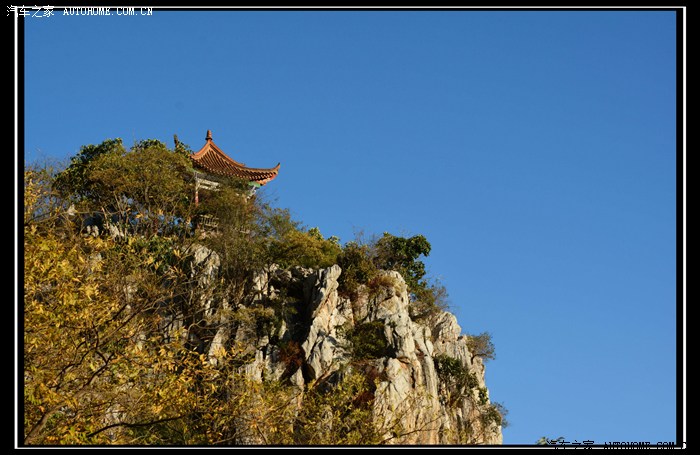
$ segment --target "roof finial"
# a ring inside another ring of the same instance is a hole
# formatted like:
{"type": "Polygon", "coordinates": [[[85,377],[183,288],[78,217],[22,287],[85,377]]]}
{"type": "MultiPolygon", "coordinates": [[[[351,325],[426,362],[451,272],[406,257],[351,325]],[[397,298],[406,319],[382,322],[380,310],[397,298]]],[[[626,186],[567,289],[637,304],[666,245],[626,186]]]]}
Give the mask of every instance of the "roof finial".
{"type": "Polygon", "coordinates": [[[211,130],[207,130],[207,134],[206,139],[208,141],[212,141],[212,134],[211,130]]]}

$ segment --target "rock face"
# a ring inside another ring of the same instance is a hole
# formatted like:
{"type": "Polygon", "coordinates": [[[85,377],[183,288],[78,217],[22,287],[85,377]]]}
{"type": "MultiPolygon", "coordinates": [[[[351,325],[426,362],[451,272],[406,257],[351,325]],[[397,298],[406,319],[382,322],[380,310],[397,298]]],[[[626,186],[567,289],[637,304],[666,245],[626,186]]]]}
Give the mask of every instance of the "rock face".
{"type": "MultiPolygon", "coordinates": [[[[300,388],[337,378],[349,371],[372,371],[375,378],[372,405],[372,413],[379,428],[385,428],[384,441],[395,444],[502,444],[500,420],[496,418],[484,381],[484,364],[478,356],[473,359],[455,316],[442,310],[420,321],[412,320],[409,314],[409,297],[404,279],[398,272],[383,272],[380,289],[365,293],[354,301],[341,296],[338,291],[341,268],[336,265],[320,270],[298,268],[283,270],[274,266],[260,273],[255,279],[254,291],[258,300],[277,299],[282,320],[265,334],[250,335],[223,317],[230,312],[227,301],[214,305],[205,292],[202,302],[204,309],[216,320],[215,306],[220,314],[220,326],[209,346],[210,362],[217,364],[216,350],[234,340],[251,346],[250,362],[243,367],[245,372],[257,380],[286,378],[290,383],[300,388]],[[357,358],[351,335],[362,328],[376,329],[383,348],[381,355],[357,358]],[[297,342],[300,365],[292,372],[281,359],[281,347],[297,342]],[[459,374],[472,379],[467,386],[460,386],[440,367],[447,362],[455,365],[459,374]],[[397,434],[391,430],[398,425],[402,430],[397,434]],[[282,311],[292,308],[296,311],[282,311]]],[[[204,272],[199,284],[205,287],[219,263],[214,253],[198,250],[192,270],[199,268],[204,272]]]]}
{"type": "Polygon", "coordinates": [[[354,321],[349,300],[338,298],[338,281],[341,271],[339,266],[335,265],[327,269],[320,270],[309,277],[307,283],[309,297],[310,325],[307,338],[302,345],[310,380],[315,380],[327,376],[337,370],[340,365],[347,360],[348,354],[340,342],[341,337],[339,331],[346,323],[354,321]]]}

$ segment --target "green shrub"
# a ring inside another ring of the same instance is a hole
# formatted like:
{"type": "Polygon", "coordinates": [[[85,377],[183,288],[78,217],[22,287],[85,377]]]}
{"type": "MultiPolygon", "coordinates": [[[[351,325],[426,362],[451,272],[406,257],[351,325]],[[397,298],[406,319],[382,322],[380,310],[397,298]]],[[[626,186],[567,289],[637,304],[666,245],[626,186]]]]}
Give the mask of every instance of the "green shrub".
{"type": "Polygon", "coordinates": [[[339,280],[339,291],[342,295],[356,301],[358,295],[357,291],[360,285],[368,283],[377,275],[378,269],[371,259],[371,250],[370,246],[353,242],[348,242],[343,249],[338,258],[338,263],[342,270],[339,280]]]}
{"type": "Polygon", "coordinates": [[[414,319],[424,318],[438,311],[447,310],[447,289],[437,281],[426,279],[425,263],[419,258],[428,256],[431,250],[431,245],[423,235],[416,235],[408,238],[395,236],[385,232],[382,237],[375,242],[373,248],[373,260],[377,268],[385,270],[394,270],[399,272],[403,277],[407,285],[411,302],[409,309],[410,316],[414,319]]]}
{"type": "Polygon", "coordinates": [[[87,145],[81,146],[79,153],[71,157],[70,164],[65,170],[57,175],[55,182],[55,188],[65,197],[73,200],[77,200],[94,197],[93,185],[88,178],[90,164],[99,157],[109,154],[114,154],[120,156],[127,152],[121,139],[108,139],[97,145],[87,145]]]}
{"type": "Polygon", "coordinates": [[[483,387],[479,387],[479,404],[482,405],[486,405],[488,402],[488,393],[487,389],[483,387]]]}
{"type": "Polygon", "coordinates": [[[421,282],[426,273],[425,266],[423,262],[417,258],[421,256],[428,256],[431,250],[431,245],[423,235],[417,235],[409,238],[399,237],[393,235],[385,232],[382,238],[377,241],[375,245],[376,254],[375,257],[375,262],[378,268],[386,270],[395,270],[400,272],[404,278],[410,290],[417,289],[424,286],[421,282]]]}
{"type": "MultiPolygon", "coordinates": [[[[288,445],[340,445],[379,444],[383,439],[385,429],[376,424],[372,414],[373,393],[368,389],[366,381],[362,374],[356,372],[344,376],[336,383],[307,389],[302,404],[293,416],[292,431],[289,436],[281,431],[279,436],[288,436],[279,440],[275,434],[269,443],[288,445]]],[[[391,424],[399,425],[393,418],[391,424]]]]}
{"type": "Polygon", "coordinates": [[[459,360],[444,354],[441,354],[434,357],[435,368],[439,378],[446,382],[459,376],[463,372],[464,368],[459,360]]]}
{"type": "Polygon", "coordinates": [[[266,226],[268,239],[267,254],[271,263],[275,263],[284,268],[295,266],[299,266],[311,268],[324,268],[329,267],[337,263],[341,250],[337,237],[332,236],[325,239],[318,228],[305,229],[297,222],[292,219],[288,210],[268,209],[265,215],[266,219],[262,221],[266,226]]]}
{"type": "Polygon", "coordinates": [[[391,276],[383,274],[376,274],[367,284],[368,293],[370,299],[376,298],[384,289],[388,288],[392,288],[397,285],[395,279],[391,276]]]}
{"type": "Polygon", "coordinates": [[[475,374],[469,371],[458,359],[442,354],[434,357],[435,366],[438,377],[445,385],[451,393],[450,403],[455,404],[459,398],[466,396],[472,398],[471,389],[478,387],[478,380],[475,374]]]}
{"type": "Polygon", "coordinates": [[[451,383],[460,388],[464,387],[468,389],[474,388],[478,386],[478,381],[475,374],[471,372],[457,359],[444,354],[442,354],[434,357],[435,366],[438,377],[447,383],[451,383]]]}
{"type": "Polygon", "coordinates": [[[389,346],[384,333],[384,323],[381,321],[372,321],[355,326],[350,332],[348,338],[350,342],[353,359],[360,360],[380,358],[388,355],[389,346]]]}
{"type": "Polygon", "coordinates": [[[485,427],[493,423],[504,428],[508,426],[509,422],[505,418],[508,412],[508,410],[500,403],[493,403],[481,412],[480,418],[483,425],[485,427]]]}

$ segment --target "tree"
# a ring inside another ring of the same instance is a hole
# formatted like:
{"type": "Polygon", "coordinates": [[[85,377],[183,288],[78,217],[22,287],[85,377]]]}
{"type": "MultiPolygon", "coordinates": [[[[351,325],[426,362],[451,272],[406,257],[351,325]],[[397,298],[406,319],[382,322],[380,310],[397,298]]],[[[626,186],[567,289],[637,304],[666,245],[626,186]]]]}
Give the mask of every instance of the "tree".
{"type": "Polygon", "coordinates": [[[338,263],[342,270],[339,280],[339,291],[346,296],[353,300],[357,299],[359,286],[370,282],[377,275],[378,271],[377,267],[372,260],[372,246],[355,241],[351,241],[346,243],[338,257],[338,263]]]}
{"type": "Polygon", "coordinates": [[[200,203],[197,213],[212,216],[216,221],[216,232],[203,238],[201,242],[217,253],[221,263],[219,271],[220,285],[215,291],[228,300],[233,306],[250,302],[253,296],[250,291],[255,273],[261,271],[268,263],[266,256],[266,240],[261,226],[262,210],[255,196],[247,197],[247,182],[232,179],[223,183],[219,190],[210,192],[200,203]]]}
{"type": "Polygon", "coordinates": [[[448,394],[448,402],[452,405],[456,405],[462,397],[473,398],[472,390],[479,385],[477,377],[457,359],[443,354],[434,357],[435,367],[439,379],[445,384],[448,394]]]}
{"type": "Polygon", "coordinates": [[[489,332],[484,332],[478,335],[467,335],[467,346],[472,356],[471,358],[473,362],[475,357],[480,357],[486,361],[495,359],[495,347],[491,339],[491,336],[489,332]]]}
{"type": "MultiPolygon", "coordinates": [[[[192,289],[184,238],[176,242],[163,237],[131,237],[122,242],[107,236],[59,236],[52,230],[39,230],[35,218],[25,216],[24,245],[24,443],[29,445],[76,444],[194,444],[211,442],[213,424],[202,420],[209,413],[221,409],[223,399],[253,402],[250,388],[235,389],[237,395],[220,395],[230,379],[190,346],[190,331],[198,324],[199,300],[192,289]]],[[[36,173],[28,172],[25,176],[25,208],[27,214],[44,211],[40,206],[47,202],[40,191],[45,187],[36,183],[36,173]]],[[[218,355],[234,358],[241,352],[230,349],[218,355]]],[[[241,408],[240,413],[248,412],[251,408],[241,408]]],[[[220,414],[216,422],[225,420],[220,414]]]]}
{"type": "Polygon", "coordinates": [[[375,246],[376,252],[375,262],[378,268],[386,270],[395,270],[400,272],[404,278],[410,290],[418,289],[425,286],[422,281],[426,273],[425,266],[423,262],[418,258],[421,256],[428,256],[431,250],[431,245],[423,235],[418,235],[408,238],[394,236],[385,232],[382,238],[378,240],[375,246]]]}
{"type": "Polygon", "coordinates": [[[176,134],[174,136],[174,142],[175,146],[174,151],[179,154],[186,158],[190,158],[189,157],[193,152],[192,150],[187,144],[180,142],[176,134]]]}
{"type": "MultiPolygon", "coordinates": [[[[191,393],[208,368],[208,364],[186,346],[187,330],[182,332],[173,325],[173,316],[197,305],[191,305],[190,278],[186,272],[188,260],[173,241],[163,237],[131,237],[121,242],[109,237],[67,236],[70,231],[53,222],[61,206],[52,190],[65,174],[52,181],[50,172],[30,170],[25,172],[24,195],[24,421],[24,443],[29,444],[132,444],[167,439],[172,443],[192,441],[185,430],[191,426],[185,422],[197,413],[197,396],[191,393]],[[171,428],[179,426],[179,431],[166,437],[155,432],[144,432],[166,424],[171,428]]],[[[132,165],[131,157],[104,149],[101,153],[92,153],[79,174],[84,186],[65,196],[72,199],[80,194],[84,203],[96,208],[101,200],[99,182],[92,166],[108,159],[113,161],[99,169],[105,171],[132,165]]],[[[158,179],[160,175],[129,173],[137,190],[152,182],[138,182],[134,180],[158,179]]],[[[153,185],[155,195],[150,200],[154,211],[161,209],[156,203],[167,201],[158,185],[153,185]]],[[[104,179],[115,187],[120,184],[125,191],[132,191],[123,174],[114,179],[104,179]]],[[[135,152],[147,156],[153,153],[147,149],[135,152]]]]}
{"type": "Polygon", "coordinates": [[[325,268],[337,263],[342,250],[336,237],[324,238],[319,229],[315,227],[307,230],[299,222],[292,220],[289,210],[275,209],[264,207],[263,216],[264,229],[268,240],[267,247],[267,254],[270,262],[282,267],[299,266],[311,268],[325,268]]]}
{"type": "Polygon", "coordinates": [[[409,238],[395,236],[385,232],[381,238],[374,243],[374,262],[378,268],[386,270],[396,270],[403,276],[408,288],[411,299],[410,313],[413,318],[418,319],[426,317],[433,313],[447,308],[447,290],[439,281],[426,279],[426,272],[425,265],[420,258],[429,256],[431,249],[431,245],[423,235],[416,235],[409,238]]]}
{"type": "Polygon", "coordinates": [[[141,141],[129,152],[110,152],[101,154],[87,165],[85,173],[85,184],[90,188],[89,197],[92,209],[101,211],[104,217],[119,225],[121,229],[144,235],[153,235],[182,227],[192,215],[194,187],[188,160],[181,155],[171,152],[160,141],[141,141]]]}
{"type": "Polygon", "coordinates": [[[74,201],[78,201],[91,196],[91,187],[88,183],[88,166],[96,159],[101,156],[109,153],[121,155],[126,151],[120,138],[115,139],[108,139],[97,145],[86,145],[81,147],[79,153],[71,158],[71,164],[62,172],[56,177],[55,184],[56,189],[66,198],[74,201]]]}
{"type": "Polygon", "coordinates": [[[53,186],[61,197],[75,205],[78,212],[89,215],[98,212],[102,214],[102,221],[117,226],[120,233],[124,235],[128,232],[144,235],[153,235],[161,231],[185,230],[192,215],[194,187],[189,159],[181,153],[169,150],[162,142],[152,139],[139,141],[127,152],[120,139],[109,139],[100,144],[83,146],[67,168],[56,176],[53,186]]]}
{"type": "Polygon", "coordinates": [[[147,426],[154,422],[178,418],[192,406],[185,384],[192,381],[197,363],[187,363],[180,340],[165,341],[157,328],[165,306],[173,297],[152,268],[139,264],[148,264],[152,257],[121,249],[112,239],[80,237],[69,242],[51,235],[38,235],[31,227],[25,232],[24,343],[24,416],[26,444],[68,444],[135,443],[129,435],[106,430],[111,428],[147,426]],[[170,373],[180,370],[179,376],[170,373]]]}
{"type": "Polygon", "coordinates": [[[66,205],[64,200],[57,192],[54,187],[56,175],[55,170],[50,167],[31,166],[25,169],[24,176],[24,195],[25,201],[24,205],[23,222],[25,226],[33,226],[35,230],[41,226],[44,231],[49,230],[54,230],[57,226],[57,222],[66,209],[66,205]]]}
{"type": "MultiPolygon", "coordinates": [[[[357,372],[351,372],[337,379],[334,383],[311,386],[305,395],[304,401],[298,414],[292,421],[292,438],[286,438],[279,441],[287,444],[314,445],[344,445],[377,444],[382,442],[383,429],[373,423],[374,419],[372,413],[371,400],[374,398],[366,379],[363,375],[357,372]]],[[[398,424],[391,418],[392,423],[398,424]]]]}

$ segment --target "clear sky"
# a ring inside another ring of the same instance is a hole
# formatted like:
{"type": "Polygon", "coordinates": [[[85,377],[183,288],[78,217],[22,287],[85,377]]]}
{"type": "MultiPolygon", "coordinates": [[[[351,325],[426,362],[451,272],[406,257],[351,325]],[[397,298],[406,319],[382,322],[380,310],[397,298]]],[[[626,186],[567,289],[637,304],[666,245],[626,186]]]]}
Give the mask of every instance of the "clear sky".
{"type": "Polygon", "coordinates": [[[442,280],[464,333],[492,332],[498,358],[486,364],[491,398],[510,410],[504,443],[529,445],[542,436],[580,441],[676,441],[676,178],[676,102],[676,17],[673,11],[160,11],[143,17],[137,7],[135,16],[65,16],[57,9],[52,17],[25,18],[25,160],[65,160],[85,145],[120,136],[128,146],[141,139],[157,138],[172,146],[173,134],[196,151],[204,144],[207,129],[224,152],[251,167],[272,167],[281,162],[280,174],[262,192],[278,206],[290,208],[295,218],[345,242],[361,229],[367,234],[425,235],[433,247],[426,261],[430,274],[442,280]]]}

